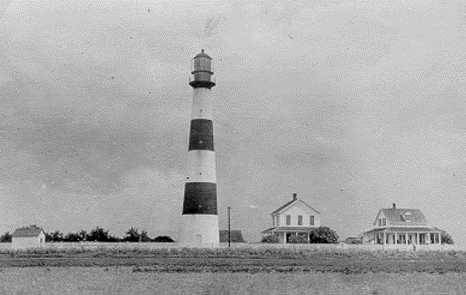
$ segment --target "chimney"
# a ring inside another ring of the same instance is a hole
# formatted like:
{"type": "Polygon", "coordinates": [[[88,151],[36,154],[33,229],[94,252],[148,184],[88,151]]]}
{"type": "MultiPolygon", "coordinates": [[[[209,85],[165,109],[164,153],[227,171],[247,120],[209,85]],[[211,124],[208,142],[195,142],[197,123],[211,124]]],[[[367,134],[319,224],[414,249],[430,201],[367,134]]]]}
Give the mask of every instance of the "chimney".
{"type": "Polygon", "coordinates": [[[293,200],[296,200],[297,198],[297,193],[293,193],[293,200]]]}
{"type": "Polygon", "coordinates": [[[393,203],[392,206],[393,209],[396,209],[396,203],[393,203]]]}

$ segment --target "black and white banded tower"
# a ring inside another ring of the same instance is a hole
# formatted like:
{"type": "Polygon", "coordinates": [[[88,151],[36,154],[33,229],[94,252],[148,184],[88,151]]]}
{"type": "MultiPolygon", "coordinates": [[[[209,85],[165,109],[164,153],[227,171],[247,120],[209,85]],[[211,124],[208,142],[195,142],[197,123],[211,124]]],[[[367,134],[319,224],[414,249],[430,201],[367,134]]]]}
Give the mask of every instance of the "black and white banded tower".
{"type": "Polygon", "coordinates": [[[185,184],[182,217],[182,225],[180,233],[180,243],[187,245],[209,247],[215,247],[219,245],[219,230],[217,210],[217,196],[216,165],[214,147],[212,102],[211,89],[216,83],[210,78],[213,74],[211,67],[212,58],[202,51],[193,58],[193,69],[191,73],[195,76],[190,79],[189,85],[193,87],[193,100],[189,136],[186,183],[185,184]]]}

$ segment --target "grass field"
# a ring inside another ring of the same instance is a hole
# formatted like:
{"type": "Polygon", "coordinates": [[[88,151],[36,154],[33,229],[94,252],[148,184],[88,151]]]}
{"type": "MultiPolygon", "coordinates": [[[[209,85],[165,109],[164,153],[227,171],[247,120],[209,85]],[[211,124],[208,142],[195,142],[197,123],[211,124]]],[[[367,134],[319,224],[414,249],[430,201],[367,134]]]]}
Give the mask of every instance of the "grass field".
{"type": "Polygon", "coordinates": [[[178,274],[134,272],[131,267],[91,267],[87,268],[77,267],[63,267],[57,268],[34,267],[30,268],[11,268],[3,269],[0,273],[0,294],[66,294],[70,295],[79,294],[97,295],[102,294],[136,294],[140,295],[149,294],[219,294],[223,295],[236,294],[329,294],[336,295],[343,294],[347,295],[354,294],[395,294],[400,295],[411,294],[463,294],[466,289],[465,275],[456,273],[437,274],[421,273],[407,273],[403,274],[387,273],[351,274],[347,275],[340,273],[259,273],[255,274],[243,273],[184,273],[178,274]]]}
{"type": "Polygon", "coordinates": [[[149,247],[52,247],[24,251],[0,250],[0,294],[209,294],[463,294],[466,287],[466,251],[425,251],[383,250],[370,248],[304,247],[269,247],[265,245],[260,247],[241,247],[216,249],[149,247]]]}
{"type": "Polygon", "coordinates": [[[441,273],[451,272],[466,273],[466,251],[401,251],[393,250],[367,251],[355,250],[351,248],[346,249],[324,248],[277,248],[265,246],[261,248],[248,247],[207,249],[197,248],[156,248],[152,249],[138,248],[70,248],[60,249],[56,248],[36,249],[22,251],[4,250],[0,251],[0,267],[83,267],[98,266],[102,267],[123,266],[133,267],[134,272],[182,273],[205,272],[228,272],[262,273],[332,272],[350,274],[383,272],[388,273],[413,272],[441,273]]]}

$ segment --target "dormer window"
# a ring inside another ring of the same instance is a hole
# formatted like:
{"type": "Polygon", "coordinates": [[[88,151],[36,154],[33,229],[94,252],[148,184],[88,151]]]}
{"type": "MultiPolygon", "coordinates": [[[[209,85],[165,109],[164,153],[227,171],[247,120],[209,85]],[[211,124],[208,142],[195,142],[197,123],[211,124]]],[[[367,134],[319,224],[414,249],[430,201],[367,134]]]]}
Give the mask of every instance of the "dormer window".
{"type": "Polygon", "coordinates": [[[408,211],[401,215],[402,220],[406,222],[411,222],[412,220],[412,213],[408,211]]]}

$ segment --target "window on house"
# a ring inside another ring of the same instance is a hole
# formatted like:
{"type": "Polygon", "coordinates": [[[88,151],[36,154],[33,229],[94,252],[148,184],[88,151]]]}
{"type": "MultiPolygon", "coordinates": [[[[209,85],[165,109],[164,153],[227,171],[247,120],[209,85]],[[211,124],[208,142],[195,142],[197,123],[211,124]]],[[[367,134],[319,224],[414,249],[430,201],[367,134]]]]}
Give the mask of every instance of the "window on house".
{"type": "Polygon", "coordinates": [[[291,215],[286,215],[286,225],[291,225],[291,215]]]}
{"type": "Polygon", "coordinates": [[[378,222],[378,226],[379,226],[383,225],[381,223],[381,219],[379,217],[378,222]]]}
{"type": "Polygon", "coordinates": [[[314,216],[311,215],[310,218],[310,226],[314,226],[315,223],[314,216]]]}
{"type": "Polygon", "coordinates": [[[276,216],[276,225],[277,227],[281,225],[280,224],[279,219],[280,221],[279,216],[276,216]]]}
{"type": "Polygon", "coordinates": [[[386,218],[383,218],[382,221],[382,225],[385,226],[386,226],[386,218]]]}
{"type": "Polygon", "coordinates": [[[298,225],[302,225],[303,217],[304,216],[298,215],[298,225]]]}

